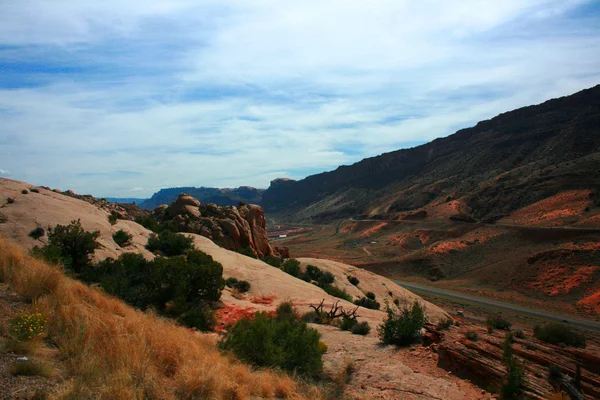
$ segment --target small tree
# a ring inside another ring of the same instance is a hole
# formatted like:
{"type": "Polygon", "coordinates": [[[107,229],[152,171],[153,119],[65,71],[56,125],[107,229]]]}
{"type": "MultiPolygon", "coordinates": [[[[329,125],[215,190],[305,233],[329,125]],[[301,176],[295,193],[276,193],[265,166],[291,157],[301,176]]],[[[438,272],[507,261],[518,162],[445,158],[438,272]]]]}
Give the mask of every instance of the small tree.
{"type": "Polygon", "coordinates": [[[118,214],[114,211],[113,210],[109,216],[108,215],[108,220],[111,225],[115,225],[117,223],[118,219],[118,214]]]}
{"type": "Polygon", "coordinates": [[[131,244],[131,241],[133,237],[132,235],[128,233],[123,230],[119,230],[112,235],[113,239],[119,246],[120,247],[125,247],[131,244]]]}
{"type": "Polygon", "coordinates": [[[159,251],[166,256],[173,256],[185,254],[193,249],[193,238],[185,236],[184,235],[167,230],[163,230],[158,234],[151,234],[146,245],[146,249],[153,252],[158,250],[159,251]]]}
{"type": "Polygon", "coordinates": [[[386,344],[392,344],[400,346],[404,346],[419,341],[421,337],[421,331],[427,320],[424,307],[416,300],[410,307],[407,305],[403,308],[399,310],[394,310],[388,304],[386,310],[387,316],[383,323],[378,328],[379,337],[382,342],[386,344]]]}
{"type": "Polygon", "coordinates": [[[522,392],[525,382],[525,376],[523,368],[514,355],[512,349],[512,338],[508,337],[505,339],[503,346],[504,351],[503,358],[507,371],[506,380],[502,388],[502,397],[505,399],[513,399],[522,392]]]}
{"type": "Polygon", "coordinates": [[[73,221],[68,226],[58,225],[54,228],[50,228],[48,234],[48,243],[40,249],[36,247],[32,251],[34,255],[40,256],[52,262],[62,262],[66,269],[71,270],[76,273],[80,273],[85,268],[91,266],[90,259],[94,252],[101,245],[96,241],[100,235],[99,231],[89,232],[84,230],[79,219],[73,221]]]}
{"type": "Polygon", "coordinates": [[[289,274],[295,277],[299,277],[300,275],[300,262],[295,259],[287,259],[282,265],[282,270],[288,274],[289,274]]]}

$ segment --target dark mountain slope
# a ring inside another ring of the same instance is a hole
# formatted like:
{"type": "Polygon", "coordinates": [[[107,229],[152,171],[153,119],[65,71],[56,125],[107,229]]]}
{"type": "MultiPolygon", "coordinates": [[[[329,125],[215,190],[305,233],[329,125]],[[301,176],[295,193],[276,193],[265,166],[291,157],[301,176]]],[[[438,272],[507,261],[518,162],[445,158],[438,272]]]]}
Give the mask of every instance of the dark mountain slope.
{"type": "Polygon", "coordinates": [[[264,194],[262,204],[266,212],[284,213],[291,219],[326,219],[358,214],[380,215],[420,208],[435,200],[461,198],[472,208],[471,213],[478,218],[489,218],[519,208],[570,187],[597,191],[600,183],[598,155],[600,151],[600,85],[575,94],[505,113],[454,134],[411,149],[399,150],[363,160],[350,166],[342,166],[333,171],[311,176],[299,181],[275,180],[264,194]]]}
{"type": "Polygon", "coordinates": [[[254,204],[260,204],[264,189],[258,189],[246,186],[242,186],[234,189],[228,188],[220,189],[220,188],[198,187],[190,187],[168,188],[162,189],[156,193],[149,199],[142,203],[140,207],[151,210],[162,204],[170,204],[177,199],[180,194],[185,193],[197,199],[205,204],[214,203],[220,206],[224,206],[237,205],[240,201],[245,203],[254,204]]]}

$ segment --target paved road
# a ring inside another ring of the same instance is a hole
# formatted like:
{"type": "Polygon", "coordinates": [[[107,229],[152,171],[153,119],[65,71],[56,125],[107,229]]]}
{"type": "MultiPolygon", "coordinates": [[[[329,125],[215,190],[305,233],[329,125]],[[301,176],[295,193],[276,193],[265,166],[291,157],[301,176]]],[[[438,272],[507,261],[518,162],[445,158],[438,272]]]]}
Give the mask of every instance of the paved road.
{"type": "Polygon", "coordinates": [[[551,321],[560,322],[566,321],[573,326],[600,332],[600,322],[573,318],[574,317],[560,315],[540,310],[533,309],[507,303],[464,294],[402,281],[394,280],[394,282],[407,289],[458,301],[464,301],[475,304],[482,307],[490,307],[498,310],[510,312],[522,315],[551,321]]]}

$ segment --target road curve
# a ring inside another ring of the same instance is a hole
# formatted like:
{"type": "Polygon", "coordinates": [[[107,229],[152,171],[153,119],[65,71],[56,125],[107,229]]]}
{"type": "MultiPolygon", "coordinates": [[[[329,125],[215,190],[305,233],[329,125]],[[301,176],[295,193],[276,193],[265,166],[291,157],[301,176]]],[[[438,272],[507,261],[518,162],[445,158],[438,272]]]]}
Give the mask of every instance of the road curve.
{"type": "Polygon", "coordinates": [[[515,313],[521,315],[557,322],[562,322],[566,321],[573,326],[590,330],[600,332],[600,322],[593,321],[574,318],[569,316],[558,315],[558,314],[511,304],[507,303],[464,294],[422,285],[396,280],[394,282],[409,290],[419,291],[429,295],[433,295],[459,301],[466,301],[482,307],[491,307],[495,309],[515,313]]]}

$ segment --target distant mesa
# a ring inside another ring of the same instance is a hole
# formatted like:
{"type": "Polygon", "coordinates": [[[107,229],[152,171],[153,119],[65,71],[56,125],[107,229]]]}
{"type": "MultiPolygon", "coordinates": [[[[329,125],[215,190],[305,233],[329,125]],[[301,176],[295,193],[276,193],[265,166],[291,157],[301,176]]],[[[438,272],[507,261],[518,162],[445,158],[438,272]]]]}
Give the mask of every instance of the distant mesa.
{"type": "Polygon", "coordinates": [[[258,189],[247,186],[243,186],[236,188],[231,188],[189,187],[166,188],[158,191],[149,199],[139,204],[142,209],[153,210],[161,204],[170,204],[176,200],[181,193],[186,193],[204,204],[213,203],[219,206],[234,206],[241,202],[251,204],[260,204],[262,200],[262,195],[265,189],[258,189]]]}

